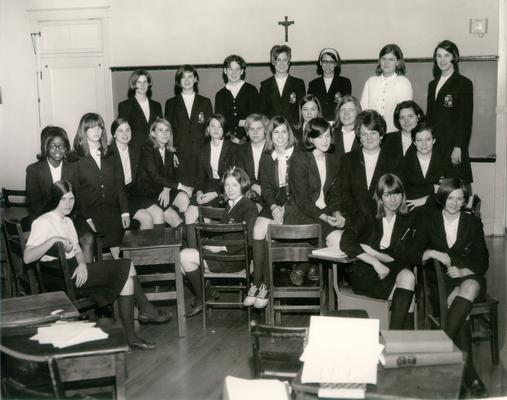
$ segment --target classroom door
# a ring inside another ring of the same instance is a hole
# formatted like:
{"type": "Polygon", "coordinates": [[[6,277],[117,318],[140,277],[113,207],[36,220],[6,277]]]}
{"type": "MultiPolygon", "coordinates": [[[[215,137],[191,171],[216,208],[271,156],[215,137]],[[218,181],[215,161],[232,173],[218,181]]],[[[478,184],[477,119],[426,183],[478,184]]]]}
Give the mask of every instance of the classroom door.
{"type": "Polygon", "coordinates": [[[106,112],[105,100],[106,96],[105,89],[105,74],[102,57],[69,57],[47,58],[41,57],[41,104],[42,126],[55,125],[62,127],[66,130],[72,145],[80,117],[87,112],[94,112],[104,116],[106,112]]]}

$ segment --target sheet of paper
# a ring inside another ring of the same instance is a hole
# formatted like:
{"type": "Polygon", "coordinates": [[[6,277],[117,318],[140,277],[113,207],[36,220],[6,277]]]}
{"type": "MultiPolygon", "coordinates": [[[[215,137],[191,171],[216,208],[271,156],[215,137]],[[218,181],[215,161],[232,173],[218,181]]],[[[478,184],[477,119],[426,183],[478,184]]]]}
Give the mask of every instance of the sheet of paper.
{"type": "Polygon", "coordinates": [[[223,400],[258,400],[262,399],[285,400],[289,400],[289,393],[287,383],[274,379],[245,379],[227,376],[224,383],[223,400]]]}
{"type": "Polygon", "coordinates": [[[38,328],[38,332],[29,339],[36,340],[42,344],[51,344],[55,347],[59,348],[63,348],[78,344],[107,338],[108,334],[104,332],[99,328],[96,328],[94,322],[71,321],[58,321],[48,326],[38,328]]]}

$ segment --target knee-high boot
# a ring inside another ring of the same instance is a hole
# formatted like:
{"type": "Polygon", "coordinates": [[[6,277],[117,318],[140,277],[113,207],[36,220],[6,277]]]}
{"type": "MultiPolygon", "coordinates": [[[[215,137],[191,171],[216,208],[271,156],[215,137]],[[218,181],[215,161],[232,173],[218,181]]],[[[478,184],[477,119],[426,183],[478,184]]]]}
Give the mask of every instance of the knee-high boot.
{"type": "Polygon", "coordinates": [[[391,310],[390,327],[391,330],[401,330],[405,328],[405,321],[407,317],[408,311],[414,295],[414,291],[402,288],[396,288],[393,294],[391,310]]]}

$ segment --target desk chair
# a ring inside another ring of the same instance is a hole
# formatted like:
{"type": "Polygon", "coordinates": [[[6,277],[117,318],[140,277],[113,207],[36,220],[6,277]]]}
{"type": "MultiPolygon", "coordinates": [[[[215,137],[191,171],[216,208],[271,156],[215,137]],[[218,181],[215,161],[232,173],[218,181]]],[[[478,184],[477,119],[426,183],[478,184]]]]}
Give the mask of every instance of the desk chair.
{"type": "Polygon", "coordinates": [[[16,220],[4,219],[3,224],[3,233],[6,246],[7,261],[6,270],[7,286],[10,286],[12,295],[15,296],[35,294],[39,293],[39,283],[37,278],[36,267],[35,263],[29,264],[25,264],[23,260],[23,255],[26,244],[26,232],[23,232],[22,227],[20,222],[16,220]]]}
{"type": "Polygon", "coordinates": [[[254,364],[254,376],[258,378],[293,379],[301,368],[303,363],[299,359],[304,350],[305,342],[308,336],[308,327],[285,327],[257,324],[254,320],[250,324],[250,331],[254,364]]]}
{"type": "Polygon", "coordinates": [[[322,247],[321,227],[317,224],[301,225],[278,225],[272,224],[268,226],[267,236],[269,276],[271,292],[266,312],[266,323],[273,325],[274,323],[281,324],[281,312],[316,312],[323,313],[327,304],[327,300],[322,265],[319,261],[319,286],[276,286],[274,280],[274,264],[281,262],[309,262],[313,250],[322,247]],[[295,299],[296,298],[312,298],[321,300],[319,305],[282,304],[281,300],[295,299]]]}
{"type": "Polygon", "coordinates": [[[225,208],[200,206],[198,208],[199,217],[198,215],[198,221],[201,223],[215,222],[218,223],[220,222],[225,213],[225,208]]]}
{"type": "MultiPolygon", "coordinates": [[[[243,303],[244,297],[250,286],[250,261],[248,241],[248,231],[245,222],[232,224],[202,223],[196,224],[197,245],[199,254],[203,300],[203,328],[206,329],[207,325],[207,309],[211,307],[236,308],[244,308],[243,303]],[[229,272],[220,273],[204,271],[204,260],[224,262],[242,262],[244,265],[244,269],[238,272],[229,272]],[[205,245],[214,246],[238,246],[243,247],[243,252],[236,254],[222,254],[218,253],[210,254],[204,254],[203,249],[205,245]],[[238,292],[238,301],[222,301],[212,298],[207,298],[205,289],[210,281],[209,291],[215,290],[219,292],[238,292]],[[222,238],[222,235],[232,234],[238,235],[236,239],[222,238]],[[221,280],[225,284],[212,284],[217,280],[221,280]],[[236,282],[235,284],[229,282],[231,281],[236,282]]],[[[249,307],[247,307],[248,321],[251,319],[251,312],[249,307]]]]}
{"type": "MultiPolygon", "coordinates": [[[[493,364],[498,366],[499,360],[498,321],[498,301],[487,294],[484,301],[478,301],[474,302],[470,315],[472,334],[472,341],[490,340],[491,355],[493,364]]],[[[448,309],[447,302],[447,294],[445,290],[444,275],[444,267],[438,260],[434,260],[434,270],[436,281],[436,290],[438,294],[438,303],[431,302],[430,298],[431,286],[432,284],[429,279],[427,269],[429,266],[422,267],[424,299],[423,307],[425,315],[425,329],[432,327],[442,330],[446,323],[448,309]]]]}

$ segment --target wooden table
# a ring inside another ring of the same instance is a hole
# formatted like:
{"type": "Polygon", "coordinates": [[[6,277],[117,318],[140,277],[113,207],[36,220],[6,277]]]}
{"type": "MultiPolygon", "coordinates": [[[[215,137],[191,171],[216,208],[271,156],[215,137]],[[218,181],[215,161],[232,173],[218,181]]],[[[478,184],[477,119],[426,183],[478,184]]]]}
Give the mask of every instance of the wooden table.
{"type": "MultiPolygon", "coordinates": [[[[365,399],[380,399],[385,400],[397,398],[401,399],[406,398],[421,398],[432,399],[436,398],[451,399],[458,399],[461,384],[464,362],[457,364],[388,369],[385,369],[379,365],[378,369],[376,385],[367,385],[365,399]]],[[[296,393],[296,400],[316,399],[319,387],[319,384],[301,384],[301,370],[294,380],[292,386],[296,393]]]]}
{"type": "Polygon", "coordinates": [[[16,351],[26,354],[38,356],[52,356],[56,359],[62,383],[79,382],[101,378],[113,378],[115,382],[116,399],[126,399],[126,370],[125,355],[129,348],[125,336],[123,327],[118,326],[100,327],[110,335],[107,339],[89,342],[61,349],[56,348],[49,344],[40,344],[36,341],[28,339],[36,333],[37,328],[25,328],[15,332],[2,329],[2,345],[16,351]]]}
{"type": "Polygon", "coordinates": [[[131,259],[135,266],[154,266],[175,263],[174,272],[160,272],[158,271],[138,274],[139,282],[148,282],[175,281],[175,289],[169,289],[161,291],[151,292],[146,293],[148,299],[153,301],[168,300],[176,299],[177,307],[178,329],[179,337],[184,337],[186,333],[184,290],[182,274],[180,264],[180,250],[182,243],[182,235],[181,228],[153,228],[155,229],[127,231],[120,246],[120,250],[122,250],[124,258],[131,259]]]}
{"type": "Polygon", "coordinates": [[[63,291],[59,291],[5,299],[0,302],[1,313],[0,328],[14,328],[51,322],[61,319],[77,318],[80,314],[67,296],[63,291]]]}

